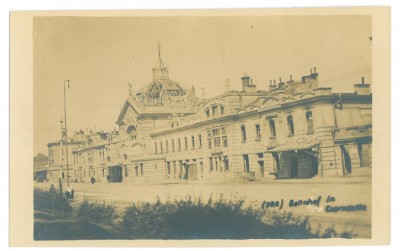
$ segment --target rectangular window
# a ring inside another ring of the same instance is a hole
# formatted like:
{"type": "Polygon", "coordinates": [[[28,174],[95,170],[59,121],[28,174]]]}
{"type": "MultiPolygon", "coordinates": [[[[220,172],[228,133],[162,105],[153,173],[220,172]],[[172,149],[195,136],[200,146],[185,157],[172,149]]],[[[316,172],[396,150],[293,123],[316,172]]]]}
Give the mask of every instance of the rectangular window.
{"type": "Polygon", "coordinates": [[[213,136],[219,136],[220,134],[220,129],[213,129],[213,136]]]}
{"type": "Polygon", "coordinates": [[[173,142],[175,142],[173,138],[171,142],[172,152],[175,152],[175,143],[173,142]]]}
{"type": "Polygon", "coordinates": [[[203,173],[204,172],[203,167],[203,162],[201,161],[199,162],[200,166],[200,172],[203,173]]]}
{"type": "Polygon", "coordinates": [[[160,143],[160,153],[163,153],[163,145],[161,140],[160,143]]]}
{"type": "Polygon", "coordinates": [[[225,136],[222,137],[223,147],[227,147],[228,145],[227,137],[225,136]]]}
{"type": "Polygon", "coordinates": [[[212,172],[213,170],[213,163],[212,158],[209,158],[209,172],[212,172]]]}
{"type": "Polygon", "coordinates": [[[156,141],[155,144],[155,154],[158,154],[158,149],[156,141]]]}
{"type": "Polygon", "coordinates": [[[221,106],[220,109],[221,116],[222,115],[224,114],[224,106],[221,106]]]}
{"type": "Polygon", "coordinates": [[[192,134],[191,139],[192,145],[192,149],[196,148],[195,147],[195,138],[192,134]]]}
{"type": "Polygon", "coordinates": [[[199,148],[203,147],[202,146],[202,137],[200,133],[198,136],[199,144],[199,148]]]}
{"type": "Polygon", "coordinates": [[[256,140],[261,140],[261,136],[260,125],[258,124],[255,125],[256,133],[256,140]]]}
{"type": "Polygon", "coordinates": [[[167,174],[170,175],[170,162],[167,162],[167,174]]]}
{"type": "Polygon", "coordinates": [[[144,170],[143,163],[140,163],[140,171],[142,177],[144,174],[144,170]]]}
{"type": "Polygon", "coordinates": [[[209,118],[210,116],[210,112],[207,108],[206,113],[206,117],[209,118]]]}
{"type": "Polygon", "coordinates": [[[293,117],[294,116],[291,115],[287,116],[288,129],[290,137],[292,135],[294,135],[294,128],[293,117]]]}
{"type": "Polygon", "coordinates": [[[188,150],[188,141],[187,137],[184,138],[184,142],[185,146],[184,144],[185,150],[188,150]]]}
{"type": "Polygon", "coordinates": [[[173,161],[173,174],[176,175],[176,170],[177,172],[176,167],[176,161],[173,161]]]}
{"type": "Polygon", "coordinates": [[[246,132],[245,125],[241,125],[241,129],[242,141],[246,141],[247,137],[246,136],[246,132]]]}
{"type": "Polygon", "coordinates": [[[165,143],[165,149],[166,147],[165,152],[168,153],[169,151],[168,140],[166,140],[165,143]]]}
{"type": "Polygon", "coordinates": [[[225,127],[222,127],[221,130],[221,135],[226,135],[226,132],[225,127]]]}
{"type": "Polygon", "coordinates": [[[313,126],[313,118],[312,113],[311,111],[307,111],[306,114],[307,127],[308,131],[306,132],[310,133],[314,133],[313,126]]]}
{"type": "Polygon", "coordinates": [[[212,149],[212,139],[210,138],[207,139],[208,143],[208,148],[211,149],[212,149]]]}
{"type": "Polygon", "coordinates": [[[250,171],[249,162],[249,158],[247,154],[243,155],[243,162],[244,168],[244,172],[248,172],[250,171]]]}
{"type": "Polygon", "coordinates": [[[270,133],[271,137],[270,135],[271,138],[276,138],[276,132],[275,123],[274,119],[269,119],[270,133]]]}
{"type": "Polygon", "coordinates": [[[207,130],[207,137],[212,137],[212,130],[207,130]]]}
{"type": "Polygon", "coordinates": [[[229,161],[227,157],[225,157],[223,163],[224,161],[224,171],[228,172],[229,170],[229,161]]]}
{"type": "Polygon", "coordinates": [[[219,147],[220,145],[220,137],[215,137],[214,140],[214,145],[215,147],[219,147]]]}

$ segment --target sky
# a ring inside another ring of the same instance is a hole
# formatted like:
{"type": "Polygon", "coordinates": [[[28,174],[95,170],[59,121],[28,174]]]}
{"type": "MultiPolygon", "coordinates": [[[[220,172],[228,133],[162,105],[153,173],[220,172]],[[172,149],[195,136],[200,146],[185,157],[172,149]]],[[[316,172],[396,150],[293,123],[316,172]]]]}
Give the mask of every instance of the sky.
{"type": "Polygon", "coordinates": [[[116,122],[121,108],[128,96],[128,81],[137,89],[152,81],[152,68],[158,59],[158,43],[160,43],[161,55],[165,66],[169,68],[170,78],[188,87],[194,86],[199,96],[203,86],[207,98],[223,93],[228,78],[232,89],[240,90],[241,84],[240,77],[245,73],[250,76],[259,89],[267,89],[270,79],[288,81],[291,74],[295,80],[310,73],[310,68],[317,67],[320,85],[333,87],[333,92],[354,92],[353,85],[360,82],[361,77],[365,77],[366,82],[370,84],[372,63],[371,52],[372,41],[371,18],[367,16],[244,16],[241,17],[36,17],[34,21],[33,37],[34,95],[34,155],[40,152],[47,154],[47,142],[60,140],[60,120],[64,115],[63,89],[65,80],[70,80],[70,88],[66,90],[68,129],[69,135],[80,129],[110,130],[117,127],[116,122]]]}

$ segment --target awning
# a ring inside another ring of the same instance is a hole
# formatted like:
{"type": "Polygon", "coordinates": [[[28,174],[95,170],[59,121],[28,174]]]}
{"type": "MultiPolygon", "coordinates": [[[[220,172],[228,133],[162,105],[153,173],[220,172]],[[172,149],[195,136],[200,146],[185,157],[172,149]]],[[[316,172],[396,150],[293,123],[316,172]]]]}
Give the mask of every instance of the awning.
{"type": "Polygon", "coordinates": [[[321,143],[315,142],[310,142],[308,143],[297,143],[287,144],[275,147],[267,150],[267,152],[276,152],[293,151],[302,150],[316,147],[321,143]]]}

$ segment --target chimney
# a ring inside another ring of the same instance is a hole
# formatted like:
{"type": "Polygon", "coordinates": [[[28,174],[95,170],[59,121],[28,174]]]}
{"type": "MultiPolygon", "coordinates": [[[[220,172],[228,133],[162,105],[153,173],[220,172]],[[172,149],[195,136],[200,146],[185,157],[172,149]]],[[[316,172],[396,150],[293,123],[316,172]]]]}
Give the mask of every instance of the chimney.
{"type": "Polygon", "coordinates": [[[369,95],[371,93],[370,90],[370,84],[366,84],[363,76],[361,79],[361,83],[357,84],[354,85],[355,91],[356,94],[361,95],[369,95]]]}
{"type": "Polygon", "coordinates": [[[248,74],[244,73],[243,76],[242,78],[241,76],[242,84],[242,88],[244,91],[245,87],[246,86],[250,84],[250,77],[246,75],[248,74]]]}
{"type": "Polygon", "coordinates": [[[290,76],[290,80],[286,83],[291,84],[294,82],[291,74],[290,76]]]}
{"type": "Polygon", "coordinates": [[[286,83],[282,82],[281,77],[279,77],[279,85],[278,83],[279,87],[279,88],[283,88],[285,84],[286,83]]]}
{"type": "Polygon", "coordinates": [[[318,73],[316,71],[316,67],[314,67],[314,72],[313,74],[313,69],[310,69],[310,75],[304,76],[302,78],[302,82],[305,83],[314,83],[316,88],[318,84],[318,73]]]}
{"type": "Polygon", "coordinates": [[[245,72],[242,78],[241,76],[242,83],[242,87],[244,92],[257,92],[257,91],[256,84],[255,86],[252,82],[252,80],[250,80],[250,76],[247,76],[247,75],[245,72]]]}
{"type": "Polygon", "coordinates": [[[272,80],[270,80],[269,90],[271,91],[275,89],[276,89],[276,87],[275,83],[273,84],[272,85],[272,80]]]}

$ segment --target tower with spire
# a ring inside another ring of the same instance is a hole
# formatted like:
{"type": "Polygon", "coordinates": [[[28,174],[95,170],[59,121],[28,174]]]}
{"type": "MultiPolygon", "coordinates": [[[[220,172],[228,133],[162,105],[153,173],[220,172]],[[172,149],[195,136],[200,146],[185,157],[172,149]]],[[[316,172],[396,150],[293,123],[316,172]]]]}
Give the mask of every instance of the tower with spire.
{"type": "Polygon", "coordinates": [[[168,80],[169,78],[169,72],[167,67],[165,67],[163,62],[161,56],[160,44],[158,42],[158,59],[153,69],[153,79],[156,83],[157,82],[160,80],[168,80]]]}

